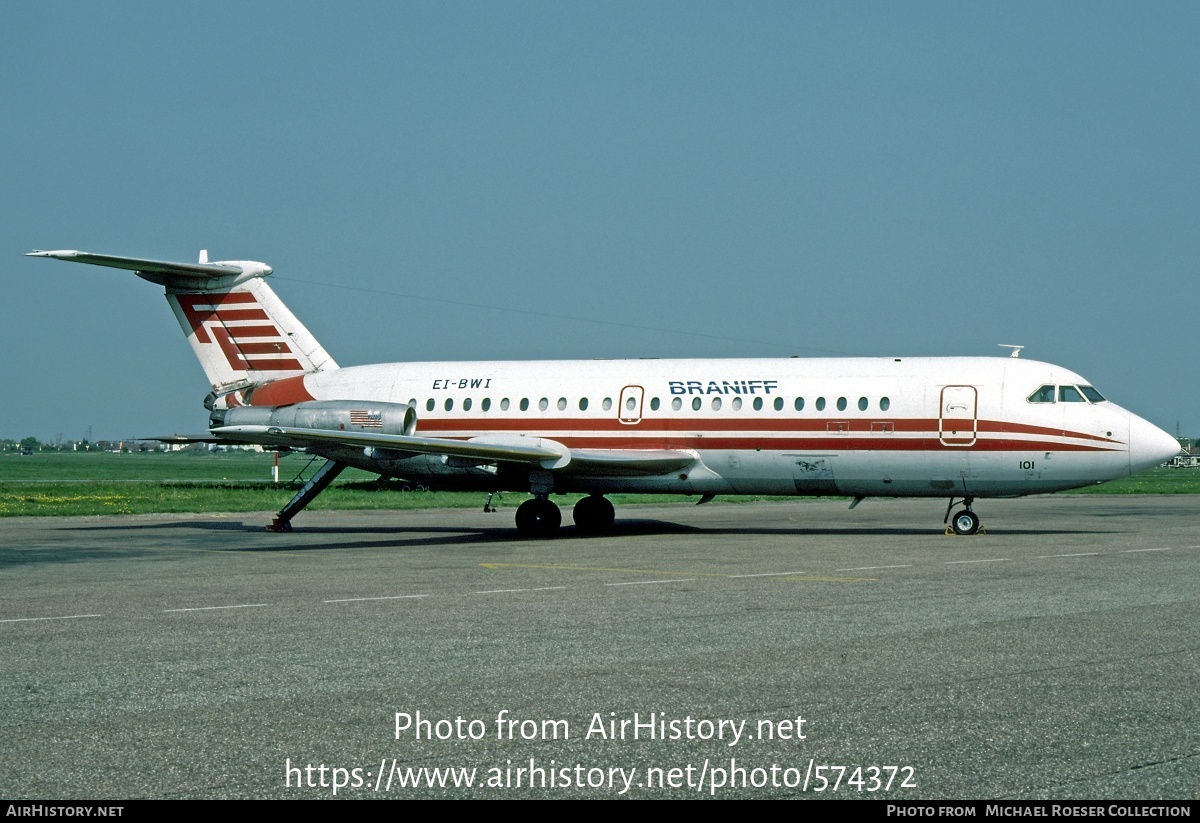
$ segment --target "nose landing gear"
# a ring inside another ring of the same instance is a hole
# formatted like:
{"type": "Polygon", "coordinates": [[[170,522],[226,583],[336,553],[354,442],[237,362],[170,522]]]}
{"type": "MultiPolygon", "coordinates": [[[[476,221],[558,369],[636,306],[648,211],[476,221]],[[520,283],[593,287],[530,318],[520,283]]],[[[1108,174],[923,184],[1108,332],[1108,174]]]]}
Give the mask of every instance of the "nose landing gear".
{"type": "Polygon", "coordinates": [[[948,523],[947,534],[966,536],[977,534],[980,530],[981,521],[978,515],[972,511],[973,497],[968,496],[963,499],[964,508],[958,512],[951,518],[950,514],[955,504],[955,498],[951,498],[947,509],[947,513],[944,522],[948,523]]]}

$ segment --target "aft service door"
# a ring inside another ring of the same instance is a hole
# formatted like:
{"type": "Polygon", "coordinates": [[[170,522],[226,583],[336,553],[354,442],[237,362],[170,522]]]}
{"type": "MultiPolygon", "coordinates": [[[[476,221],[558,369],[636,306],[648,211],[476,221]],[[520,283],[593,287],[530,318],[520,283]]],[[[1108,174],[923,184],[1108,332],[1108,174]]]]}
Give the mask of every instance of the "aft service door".
{"type": "Polygon", "coordinates": [[[643,387],[631,385],[624,387],[621,391],[618,409],[618,416],[621,423],[631,425],[639,423],[642,415],[642,408],[644,393],[643,387]]]}
{"type": "Polygon", "coordinates": [[[972,386],[944,386],[940,393],[939,433],[940,442],[945,445],[962,447],[974,445],[977,438],[977,389],[972,386]]]}

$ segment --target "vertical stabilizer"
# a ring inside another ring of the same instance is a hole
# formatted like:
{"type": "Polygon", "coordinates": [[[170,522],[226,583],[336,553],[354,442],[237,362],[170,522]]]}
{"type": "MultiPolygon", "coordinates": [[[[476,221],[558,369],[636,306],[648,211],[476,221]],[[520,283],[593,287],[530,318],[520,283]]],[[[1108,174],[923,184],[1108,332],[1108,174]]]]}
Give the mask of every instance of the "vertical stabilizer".
{"type": "Polygon", "coordinates": [[[227,290],[193,291],[167,289],[166,297],[215,391],[233,385],[257,384],[290,376],[335,368],[336,364],[314,337],[277,296],[267,283],[254,278],[227,290]]]}

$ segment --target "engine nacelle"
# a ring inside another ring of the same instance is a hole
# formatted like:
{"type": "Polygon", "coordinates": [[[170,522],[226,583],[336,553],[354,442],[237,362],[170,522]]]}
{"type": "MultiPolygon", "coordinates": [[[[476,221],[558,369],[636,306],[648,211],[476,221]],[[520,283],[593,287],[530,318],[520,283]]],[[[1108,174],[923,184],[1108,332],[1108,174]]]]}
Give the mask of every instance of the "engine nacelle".
{"type": "Polygon", "coordinates": [[[249,406],[215,410],[210,416],[210,427],[233,426],[269,426],[398,435],[412,435],[416,432],[417,418],[415,409],[411,405],[381,402],[336,400],[338,401],[308,401],[280,407],[259,407],[249,406]]]}

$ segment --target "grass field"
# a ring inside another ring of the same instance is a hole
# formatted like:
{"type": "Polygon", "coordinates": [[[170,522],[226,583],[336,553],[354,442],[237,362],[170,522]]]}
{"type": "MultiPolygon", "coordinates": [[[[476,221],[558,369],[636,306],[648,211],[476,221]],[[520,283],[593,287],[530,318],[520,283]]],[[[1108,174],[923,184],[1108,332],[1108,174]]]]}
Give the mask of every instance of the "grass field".
{"type": "MultiPolygon", "coordinates": [[[[321,462],[309,464],[309,456],[292,454],[280,457],[280,485],[271,483],[272,453],[241,452],[219,453],[46,453],[0,455],[0,516],[66,516],[187,512],[231,512],[279,510],[293,495],[292,481],[300,474],[309,477],[321,462]]],[[[337,481],[311,504],[310,509],[370,509],[463,508],[482,507],[484,495],[474,492],[433,492],[410,489],[397,481],[381,482],[372,474],[348,468],[337,481]]],[[[1070,494],[1200,494],[1200,470],[1156,469],[1137,476],[1066,493],[1070,494]]],[[[635,503],[694,502],[696,498],[679,495],[612,495],[613,502],[621,506],[635,503]]],[[[513,508],[528,495],[512,493],[492,502],[504,508],[513,508]]],[[[717,497],[718,501],[730,503],[771,498],[717,497]]]]}

